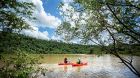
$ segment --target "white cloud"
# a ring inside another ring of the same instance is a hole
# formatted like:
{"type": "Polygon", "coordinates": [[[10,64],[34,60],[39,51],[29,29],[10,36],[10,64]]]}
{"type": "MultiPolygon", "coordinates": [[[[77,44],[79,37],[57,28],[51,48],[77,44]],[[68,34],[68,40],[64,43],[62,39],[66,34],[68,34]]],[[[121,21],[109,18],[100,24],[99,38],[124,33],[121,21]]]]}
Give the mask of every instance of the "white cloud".
{"type": "Polygon", "coordinates": [[[38,31],[37,27],[36,30],[22,30],[21,33],[27,36],[30,36],[38,39],[49,40],[48,33],[47,31],[42,32],[38,31]]]}
{"type": "Polygon", "coordinates": [[[44,32],[39,31],[39,27],[43,27],[41,26],[46,27],[53,28],[53,29],[57,28],[57,25],[58,27],[61,23],[61,20],[58,18],[54,16],[49,13],[46,13],[44,9],[43,4],[41,0],[19,0],[17,1],[28,2],[32,2],[35,6],[35,8],[33,12],[33,16],[37,18],[37,20],[35,21],[30,20],[26,18],[25,19],[28,24],[29,24],[32,29],[24,30],[21,31],[21,34],[26,34],[24,35],[30,36],[35,38],[47,40],[51,38],[48,37],[48,32],[46,31],[42,31],[44,32]]]}
{"type": "MultiPolygon", "coordinates": [[[[17,1],[31,2],[35,5],[35,8],[33,12],[34,17],[36,17],[38,22],[39,22],[40,25],[37,24],[39,23],[36,23],[38,27],[39,26],[45,26],[51,28],[55,28],[61,24],[61,20],[55,16],[51,15],[50,13],[46,13],[44,9],[43,4],[41,0],[19,0],[17,1]]],[[[34,21],[34,23],[35,23],[35,22],[34,21]]]]}
{"type": "Polygon", "coordinates": [[[74,8],[73,7],[68,4],[70,3],[64,3],[64,4],[60,9],[60,15],[63,15],[63,20],[69,22],[73,28],[74,26],[75,28],[75,22],[74,21],[79,19],[79,13],[74,11],[74,8]],[[70,16],[72,17],[69,17],[70,16]]]}
{"type": "Polygon", "coordinates": [[[68,3],[64,3],[64,4],[60,9],[60,15],[63,15],[63,21],[69,22],[71,25],[71,27],[75,27],[75,22],[79,21],[80,24],[83,25],[81,24],[86,24],[86,21],[85,20],[89,19],[91,14],[88,14],[90,13],[86,11],[81,13],[81,12],[74,11],[76,10],[68,3]],[[83,19],[84,20],[79,20],[79,19],[83,19]]]}
{"type": "Polygon", "coordinates": [[[73,0],[61,0],[65,3],[69,3],[74,2],[73,0]]]}
{"type": "Polygon", "coordinates": [[[50,38],[53,40],[62,40],[61,36],[55,35],[54,35],[50,38]]]}
{"type": "Polygon", "coordinates": [[[23,34],[27,36],[33,37],[38,39],[49,40],[48,33],[47,31],[42,31],[44,32],[39,31],[38,27],[37,26],[34,22],[30,21],[27,19],[25,19],[28,24],[30,25],[31,29],[25,29],[21,31],[21,34],[23,34]]]}
{"type": "Polygon", "coordinates": [[[41,0],[32,0],[32,1],[36,7],[35,11],[34,12],[35,17],[38,19],[41,24],[45,24],[42,26],[46,26],[51,28],[55,28],[61,24],[61,20],[58,18],[54,16],[49,13],[46,13],[43,7],[43,4],[41,0]]]}
{"type": "Polygon", "coordinates": [[[80,41],[80,39],[76,39],[68,41],[66,41],[62,36],[56,35],[54,35],[50,38],[53,40],[62,41],[66,43],[73,43],[80,44],[81,39],[80,41]]]}
{"type": "MultiPolygon", "coordinates": [[[[50,27],[50,28],[57,28],[61,24],[61,20],[54,16],[53,16],[50,14],[49,13],[45,13],[44,11],[41,11],[40,13],[39,16],[36,17],[39,19],[40,22],[43,24],[46,25],[47,27],[50,27]]],[[[38,14],[37,15],[38,15],[38,14]]]]}

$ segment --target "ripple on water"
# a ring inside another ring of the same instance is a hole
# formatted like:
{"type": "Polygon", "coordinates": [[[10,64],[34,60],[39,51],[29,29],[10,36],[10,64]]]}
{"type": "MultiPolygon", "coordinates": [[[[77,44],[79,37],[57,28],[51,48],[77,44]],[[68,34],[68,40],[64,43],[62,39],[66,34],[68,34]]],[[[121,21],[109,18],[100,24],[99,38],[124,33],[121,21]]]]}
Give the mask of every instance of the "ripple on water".
{"type": "MultiPolygon", "coordinates": [[[[33,73],[34,74],[32,78],[139,78],[133,74],[128,68],[121,63],[117,63],[121,61],[119,59],[109,55],[102,56],[100,57],[88,55],[87,54],[85,59],[85,55],[78,55],[80,56],[71,55],[68,57],[75,61],[75,59],[80,57],[83,60],[88,61],[88,65],[86,66],[80,67],[64,66],[59,66],[57,63],[63,60],[63,56],[60,55],[59,58],[57,54],[58,61],[56,61],[56,57],[52,55],[51,54],[51,58],[49,55],[49,59],[51,59],[51,60],[50,64],[47,60],[47,56],[45,57],[46,59],[44,60],[48,62],[46,63],[44,63],[40,65],[40,67],[45,68],[49,69],[47,70],[49,71],[45,71],[43,75],[41,72],[35,73],[37,74],[33,73]],[[55,61],[55,63],[52,63],[52,61],[55,61]]],[[[140,63],[138,63],[137,66],[140,66],[140,63]]]]}

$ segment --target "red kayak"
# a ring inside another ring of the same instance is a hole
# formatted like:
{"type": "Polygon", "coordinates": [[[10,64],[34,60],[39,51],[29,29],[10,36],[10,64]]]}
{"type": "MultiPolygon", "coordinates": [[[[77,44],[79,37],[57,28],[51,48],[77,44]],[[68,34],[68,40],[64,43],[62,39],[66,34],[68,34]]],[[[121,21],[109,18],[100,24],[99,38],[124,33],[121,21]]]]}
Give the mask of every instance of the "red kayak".
{"type": "Polygon", "coordinates": [[[74,63],[60,63],[57,65],[72,65],[74,63]]]}
{"type": "Polygon", "coordinates": [[[87,65],[87,63],[83,63],[79,64],[75,63],[77,64],[72,64],[72,66],[82,66],[87,65]]]}

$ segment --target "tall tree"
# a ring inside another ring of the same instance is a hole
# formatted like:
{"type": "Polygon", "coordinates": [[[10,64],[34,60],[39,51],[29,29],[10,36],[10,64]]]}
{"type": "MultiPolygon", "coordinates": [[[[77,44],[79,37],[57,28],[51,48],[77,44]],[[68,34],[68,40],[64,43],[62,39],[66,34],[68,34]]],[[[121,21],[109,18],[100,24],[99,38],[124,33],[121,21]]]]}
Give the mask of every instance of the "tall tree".
{"type": "Polygon", "coordinates": [[[133,73],[140,77],[140,73],[136,70],[132,63],[132,57],[131,59],[127,59],[120,56],[119,53],[118,49],[120,48],[119,45],[120,43],[125,44],[131,45],[134,44],[140,44],[140,21],[139,23],[140,15],[140,3],[139,1],[125,0],[73,0],[75,1],[68,4],[67,5],[71,9],[63,9],[63,5],[64,6],[66,5],[62,3],[61,7],[59,8],[62,10],[62,14],[64,17],[63,23],[58,27],[57,31],[59,35],[63,35],[66,40],[71,40],[77,38],[84,42],[89,43],[93,42],[93,43],[98,45],[105,49],[106,51],[114,55],[120,59],[133,73]],[[105,47],[110,44],[112,44],[112,46],[110,47],[105,47]],[[106,38],[105,36],[106,34],[106,38]]]}

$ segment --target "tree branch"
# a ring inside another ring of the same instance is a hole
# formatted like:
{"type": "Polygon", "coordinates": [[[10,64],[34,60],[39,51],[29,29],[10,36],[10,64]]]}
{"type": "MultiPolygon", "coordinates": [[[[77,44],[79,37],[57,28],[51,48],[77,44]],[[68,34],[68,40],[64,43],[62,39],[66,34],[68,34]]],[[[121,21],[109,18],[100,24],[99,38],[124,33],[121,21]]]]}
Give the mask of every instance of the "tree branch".
{"type": "Polygon", "coordinates": [[[109,52],[111,53],[120,59],[122,62],[124,64],[136,75],[139,77],[140,77],[140,72],[138,72],[132,64],[132,61],[128,61],[124,59],[117,53],[116,46],[116,41],[115,43],[116,39],[115,38],[109,29],[106,27],[107,30],[111,36],[113,40],[113,45],[114,43],[113,47],[114,45],[113,49],[114,47],[114,52],[109,52]]]}
{"type": "Polygon", "coordinates": [[[140,7],[134,6],[136,5],[128,4],[116,4],[108,3],[108,5],[117,6],[126,6],[133,7],[139,10],[140,10],[140,7]]]}
{"type": "Polygon", "coordinates": [[[140,33],[135,32],[127,27],[116,15],[111,8],[107,2],[106,4],[107,6],[114,16],[118,21],[121,25],[122,23],[122,27],[123,26],[131,32],[138,36],[140,36],[140,33]]]}

